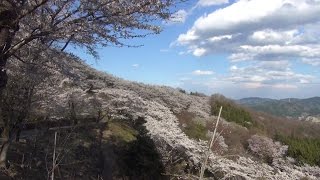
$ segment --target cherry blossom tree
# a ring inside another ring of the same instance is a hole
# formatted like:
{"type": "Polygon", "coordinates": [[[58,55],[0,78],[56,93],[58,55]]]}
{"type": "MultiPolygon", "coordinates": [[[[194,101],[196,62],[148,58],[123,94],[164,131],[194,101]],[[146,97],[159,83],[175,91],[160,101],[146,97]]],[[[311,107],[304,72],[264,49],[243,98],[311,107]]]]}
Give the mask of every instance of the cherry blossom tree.
{"type": "Polygon", "coordinates": [[[52,73],[47,66],[49,54],[50,54],[49,49],[46,50],[41,47],[29,49],[24,47],[21,51],[21,55],[26,56],[29,54],[25,61],[19,61],[14,58],[8,64],[8,75],[10,78],[8,82],[7,87],[3,90],[0,108],[1,130],[1,142],[0,161],[0,165],[4,165],[6,161],[7,153],[9,147],[14,138],[18,141],[21,129],[22,126],[29,117],[31,109],[33,104],[37,102],[41,99],[43,95],[38,93],[40,89],[45,89],[44,83],[48,80],[52,73]]]}
{"type": "Polygon", "coordinates": [[[17,56],[17,52],[24,46],[28,45],[34,41],[58,48],[62,51],[70,44],[84,48],[93,56],[97,56],[95,49],[97,45],[107,46],[111,45],[120,46],[130,46],[124,40],[140,37],[144,37],[149,34],[159,33],[162,30],[156,24],[162,20],[170,17],[172,6],[178,2],[184,0],[2,0],[0,3],[0,91],[6,86],[7,79],[6,70],[6,64],[8,59],[13,56],[17,56]]]}
{"type": "Polygon", "coordinates": [[[288,149],[288,147],[287,145],[283,145],[279,142],[275,142],[271,139],[267,137],[257,135],[253,135],[249,140],[248,138],[248,147],[252,153],[267,161],[268,163],[272,163],[273,159],[283,157],[286,153],[288,149]]]}
{"type": "MultiPolygon", "coordinates": [[[[0,5],[0,103],[1,109],[6,109],[5,99],[3,93],[8,81],[7,68],[7,60],[26,62],[30,59],[30,54],[26,49],[32,49],[36,47],[40,47],[44,50],[49,48],[58,51],[64,51],[69,44],[80,47],[87,50],[87,52],[97,58],[97,53],[95,49],[98,45],[103,46],[137,46],[128,44],[126,40],[134,38],[141,38],[151,34],[157,34],[162,30],[157,24],[170,17],[174,5],[182,0],[1,0],[0,5]]],[[[4,146],[7,141],[2,143],[0,157],[8,146],[4,146]]],[[[8,122],[3,115],[0,122],[8,122]]],[[[42,52],[31,51],[33,56],[42,52]]],[[[0,159],[0,165],[5,161],[5,155],[4,158],[0,159]]],[[[10,93],[8,88],[5,93],[10,93]]]]}

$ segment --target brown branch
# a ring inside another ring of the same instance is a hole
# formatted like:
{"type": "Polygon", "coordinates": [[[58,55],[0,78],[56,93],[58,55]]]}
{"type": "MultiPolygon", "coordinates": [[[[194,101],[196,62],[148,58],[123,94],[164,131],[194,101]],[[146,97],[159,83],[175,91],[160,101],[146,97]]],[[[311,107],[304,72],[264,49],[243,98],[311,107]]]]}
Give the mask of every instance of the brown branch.
{"type": "Polygon", "coordinates": [[[20,61],[25,64],[37,65],[37,64],[29,62],[27,62],[25,61],[15,54],[11,55],[13,56],[20,61]]]}
{"type": "MultiPolygon", "coordinates": [[[[68,18],[76,13],[80,11],[80,6],[78,6],[78,8],[71,12],[70,12],[61,19],[56,21],[53,25],[55,27],[62,22],[63,22],[68,18]]],[[[53,18],[52,22],[52,24],[54,20],[53,18]]],[[[76,19],[82,18],[80,17],[76,19]]]]}
{"type": "Polygon", "coordinates": [[[69,2],[70,1],[65,1],[63,5],[58,9],[57,9],[53,15],[51,17],[51,24],[53,24],[53,22],[58,14],[60,13],[69,2]]]}
{"type": "Polygon", "coordinates": [[[74,34],[72,34],[69,38],[66,43],[61,50],[61,52],[63,52],[73,38],[74,36],[74,34]]]}
{"type": "Polygon", "coordinates": [[[48,35],[51,33],[48,31],[43,31],[45,32],[41,32],[37,34],[29,36],[29,37],[22,40],[18,43],[13,46],[6,51],[5,54],[7,54],[8,57],[12,56],[14,53],[25,45],[29,43],[35,39],[37,39],[48,35]]]}
{"type": "Polygon", "coordinates": [[[33,12],[39,8],[41,6],[48,2],[50,0],[43,0],[42,2],[38,4],[28,11],[20,15],[16,20],[17,21],[18,21],[23,18],[29,14],[33,13],[33,12]]]}

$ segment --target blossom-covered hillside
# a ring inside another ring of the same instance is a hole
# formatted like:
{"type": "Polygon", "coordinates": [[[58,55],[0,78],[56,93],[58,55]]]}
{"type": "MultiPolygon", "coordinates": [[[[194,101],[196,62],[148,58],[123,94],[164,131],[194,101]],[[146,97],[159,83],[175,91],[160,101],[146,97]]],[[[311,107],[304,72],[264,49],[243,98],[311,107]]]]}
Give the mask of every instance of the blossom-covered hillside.
{"type": "MultiPolygon", "coordinates": [[[[192,114],[192,121],[206,125],[212,125],[218,117],[211,115],[210,97],[191,95],[183,92],[171,87],[150,85],[124,80],[103,72],[98,71],[90,67],[80,60],[72,55],[60,54],[49,64],[57,68],[50,70],[53,75],[49,79],[46,84],[37,90],[37,95],[43,97],[42,101],[37,102],[32,112],[34,115],[48,119],[57,120],[72,116],[78,119],[86,119],[95,118],[100,120],[107,119],[121,119],[127,121],[136,121],[143,118],[146,122],[143,124],[161,156],[164,164],[171,162],[169,157],[184,160],[180,161],[180,170],[175,171],[175,176],[194,178],[197,176],[207,148],[207,143],[206,139],[202,140],[192,138],[185,133],[184,126],[186,126],[178,115],[185,112],[192,114]],[[191,170],[187,174],[186,169],[191,170]],[[178,152],[174,154],[171,152],[178,152]]],[[[207,176],[213,179],[299,179],[303,178],[316,179],[320,179],[320,167],[302,166],[296,165],[292,159],[284,157],[287,147],[266,137],[254,136],[250,139],[248,150],[251,146],[251,153],[241,154],[226,154],[215,152],[210,153],[207,176]],[[270,155],[271,161],[264,161],[258,159],[265,157],[263,149],[269,149],[266,153],[273,153],[270,155]]],[[[246,128],[223,119],[220,127],[224,127],[228,126],[243,131],[250,131],[246,128]]],[[[224,141],[222,133],[220,139],[214,146],[220,146],[228,148],[224,141]]],[[[205,130],[208,135],[210,136],[210,131],[205,130]]]]}

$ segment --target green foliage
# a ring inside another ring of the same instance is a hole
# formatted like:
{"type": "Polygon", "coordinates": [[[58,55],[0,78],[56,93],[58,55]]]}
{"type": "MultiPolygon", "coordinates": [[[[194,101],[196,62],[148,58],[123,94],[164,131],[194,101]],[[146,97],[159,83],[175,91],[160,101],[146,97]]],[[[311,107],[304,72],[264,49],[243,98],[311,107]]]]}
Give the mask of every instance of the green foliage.
{"type": "Polygon", "coordinates": [[[203,124],[192,121],[188,124],[188,125],[184,130],[184,131],[189,138],[192,138],[197,140],[201,139],[202,140],[208,140],[207,133],[207,129],[203,124]]]}
{"type": "Polygon", "coordinates": [[[223,106],[223,110],[222,111],[221,116],[228,121],[237,123],[238,124],[248,128],[254,126],[255,126],[255,124],[249,112],[247,111],[243,108],[235,104],[233,101],[229,100],[221,95],[213,95],[211,98],[211,111],[212,115],[218,116],[219,110],[221,106],[223,106]]]}
{"type": "Polygon", "coordinates": [[[320,166],[320,139],[312,138],[301,138],[290,136],[283,136],[278,134],[277,136],[276,134],[276,139],[289,146],[288,150],[287,155],[294,158],[298,161],[299,164],[306,163],[310,165],[316,165],[320,166]]]}
{"type": "Polygon", "coordinates": [[[113,136],[118,139],[127,143],[130,142],[134,141],[138,138],[135,137],[138,135],[138,132],[134,129],[124,123],[113,121],[114,122],[110,122],[108,126],[111,131],[113,136]]]}

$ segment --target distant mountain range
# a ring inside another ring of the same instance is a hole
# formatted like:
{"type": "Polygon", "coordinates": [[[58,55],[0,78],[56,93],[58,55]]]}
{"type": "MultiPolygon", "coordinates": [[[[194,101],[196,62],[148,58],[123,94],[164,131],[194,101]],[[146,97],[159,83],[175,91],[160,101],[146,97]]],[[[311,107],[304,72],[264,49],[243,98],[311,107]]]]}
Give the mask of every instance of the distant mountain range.
{"type": "Polygon", "coordinates": [[[320,97],[315,97],[304,99],[290,98],[277,100],[277,99],[262,98],[256,97],[251,97],[247,98],[244,98],[236,101],[237,103],[250,108],[254,109],[254,110],[263,112],[282,117],[290,117],[294,118],[310,116],[319,116],[320,114],[320,97]]]}

